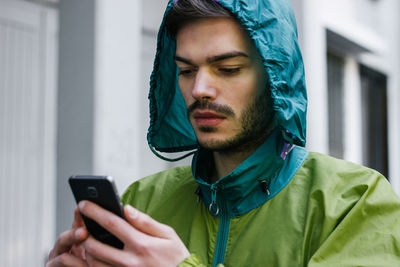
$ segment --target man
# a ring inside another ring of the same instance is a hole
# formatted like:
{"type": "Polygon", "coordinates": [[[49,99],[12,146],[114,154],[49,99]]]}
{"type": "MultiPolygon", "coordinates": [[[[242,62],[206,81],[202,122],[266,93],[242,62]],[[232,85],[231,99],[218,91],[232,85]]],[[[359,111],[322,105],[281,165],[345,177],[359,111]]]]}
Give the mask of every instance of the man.
{"type": "Polygon", "coordinates": [[[180,152],[195,149],[192,165],[168,170],[143,179],[131,185],[124,195],[126,222],[90,202],[80,202],[72,229],[61,235],[49,257],[48,266],[215,266],[365,266],[400,266],[400,202],[385,178],[373,170],[305,150],[305,130],[306,96],[303,67],[298,44],[294,17],[288,1],[280,0],[241,1],[237,0],[181,0],[169,2],[159,35],[157,52],[150,88],[151,118],[148,140],[153,152],[180,152]],[[105,245],[89,237],[80,218],[79,212],[97,221],[124,242],[124,250],[119,250],[105,245]]]}

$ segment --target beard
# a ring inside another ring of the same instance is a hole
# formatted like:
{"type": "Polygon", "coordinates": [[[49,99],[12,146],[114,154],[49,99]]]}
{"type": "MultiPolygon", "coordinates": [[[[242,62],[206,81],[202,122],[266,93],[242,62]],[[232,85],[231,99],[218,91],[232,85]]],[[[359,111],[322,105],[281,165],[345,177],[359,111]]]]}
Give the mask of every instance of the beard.
{"type": "MultiPolygon", "coordinates": [[[[220,152],[241,152],[255,148],[265,141],[273,129],[273,121],[274,113],[272,109],[272,100],[268,92],[270,90],[267,90],[259,96],[254,97],[253,101],[245,108],[239,119],[241,127],[240,131],[233,137],[223,140],[199,141],[200,146],[209,150],[220,152]]],[[[207,109],[215,111],[228,117],[235,117],[236,115],[233,110],[233,109],[225,105],[220,105],[204,101],[197,101],[188,107],[188,114],[192,113],[195,109],[207,109]]],[[[219,129],[215,127],[199,127],[198,130],[202,132],[209,133],[215,132],[219,129]]]]}

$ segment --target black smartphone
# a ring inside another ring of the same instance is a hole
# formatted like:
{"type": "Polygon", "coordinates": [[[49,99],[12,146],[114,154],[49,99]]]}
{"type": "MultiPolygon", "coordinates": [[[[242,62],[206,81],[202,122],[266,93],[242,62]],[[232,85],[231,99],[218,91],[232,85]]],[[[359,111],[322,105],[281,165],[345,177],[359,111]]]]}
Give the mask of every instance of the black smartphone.
{"type": "MultiPolygon", "coordinates": [[[[69,183],[77,204],[82,200],[87,200],[91,201],[121,217],[124,218],[123,211],[123,206],[121,202],[114,183],[112,177],[108,176],[78,175],[69,177],[69,183]]],[[[102,242],[117,248],[122,249],[124,245],[120,240],[93,220],[83,215],[82,216],[86,227],[90,234],[96,239],[102,242]]]]}

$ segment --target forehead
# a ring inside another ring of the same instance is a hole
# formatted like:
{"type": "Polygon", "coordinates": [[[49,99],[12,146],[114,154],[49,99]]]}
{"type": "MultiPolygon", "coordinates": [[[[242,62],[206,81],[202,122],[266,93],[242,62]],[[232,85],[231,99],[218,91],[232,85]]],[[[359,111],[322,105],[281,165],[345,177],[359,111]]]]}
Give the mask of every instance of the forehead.
{"type": "Polygon", "coordinates": [[[188,58],[200,60],[203,57],[209,57],[233,51],[245,53],[251,55],[253,49],[251,41],[247,33],[241,28],[239,23],[234,18],[207,18],[195,20],[186,24],[178,31],[176,39],[177,43],[176,54],[188,58]]]}

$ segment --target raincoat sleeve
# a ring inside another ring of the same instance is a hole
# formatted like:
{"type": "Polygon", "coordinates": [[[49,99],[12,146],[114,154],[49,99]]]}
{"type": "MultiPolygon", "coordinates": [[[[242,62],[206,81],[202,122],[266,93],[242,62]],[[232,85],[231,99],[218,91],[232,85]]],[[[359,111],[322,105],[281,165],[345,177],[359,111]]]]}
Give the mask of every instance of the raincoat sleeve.
{"type": "MultiPolygon", "coordinates": [[[[342,196],[349,200],[353,199],[352,204],[342,218],[338,218],[337,225],[333,231],[326,238],[312,256],[309,261],[307,266],[312,267],[349,266],[375,266],[386,267],[400,266],[400,201],[388,182],[384,177],[376,173],[372,183],[368,185],[364,184],[357,187],[353,187],[347,191],[343,191],[342,196]]],[[[336,209],[343,209],[343,207],[336,207],[336,209]]]]}

